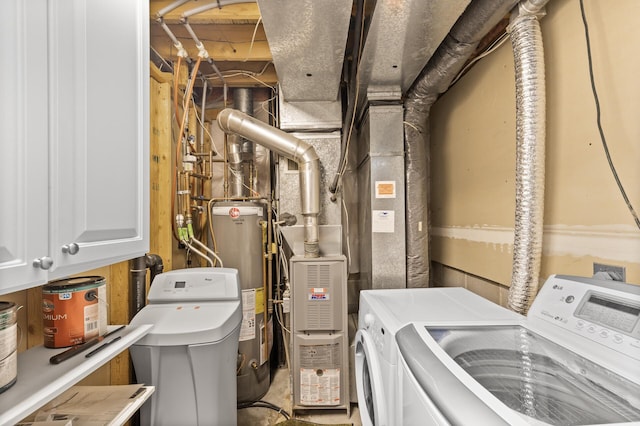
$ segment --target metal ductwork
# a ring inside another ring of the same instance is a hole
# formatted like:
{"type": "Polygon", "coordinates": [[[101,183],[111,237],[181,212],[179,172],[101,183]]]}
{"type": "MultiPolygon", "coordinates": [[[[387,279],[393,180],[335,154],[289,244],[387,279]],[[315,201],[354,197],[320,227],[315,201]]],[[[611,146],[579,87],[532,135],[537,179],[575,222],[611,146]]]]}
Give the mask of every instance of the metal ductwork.
{"type": "Polygon", "coordinates": [[[365,8],[370,8],[375,3],[375,10],[366,12],[371,14],[367,31],[359,72],[360,98],[366,97],[371,100],[401,99],[401,95],[406,92],[461,14],[470,2],[470,0],[404,0],[402,1],[365,1],[365,8]]]}
{"type": "Polygon", "coordinates": [[[318,228],[318,216],[320,208],[320,171],[319,158],[314,149],[310,144],[239,111],[227,108],[219,113],[217,119],[219,127],[225,132],[236,134],[263,146],[278,154],[290,159],[298,164],[299,170],[302,211],[304,226],[304,245],[305,257],[319,257],[318,228]]]}
{"type": "Polygon", "coordinates": [[[429,249],[429,217],[428,213],[429,193],[429,162],[428,155],[429,137],[428,120],[431,107],[440,94],[444,93],[472,54],[481,40],[518,2],[513,0],[474,0],[460,17],[413,84],[406,97],[404,124],[405,135],[406,197],[407,249],[407,287],[419,287],[428,281],[430,256],[429,249]]]}
{"type": "Polygon", "coordinates": [[[544,56],[541,31],[536,13],[546,4],[546,0],[528,0],[523,2],[513,14],[509,28],[513,47],[516,79],[516,201],[514,235],[513,265],[511,283],[508,299],[508,308],[524,315],[537,291],[542,251],[544,202],[545,142],[545,114],[546,110],[544,56]]]}
{"type": "Polygon", "coordinates": [[[281,89],[281,95],[286,102],[299,101],[336,101],[339,97],[339,86],[342,73],[353,0],[258,0],[264,28],[269,44],[281,89]]]}

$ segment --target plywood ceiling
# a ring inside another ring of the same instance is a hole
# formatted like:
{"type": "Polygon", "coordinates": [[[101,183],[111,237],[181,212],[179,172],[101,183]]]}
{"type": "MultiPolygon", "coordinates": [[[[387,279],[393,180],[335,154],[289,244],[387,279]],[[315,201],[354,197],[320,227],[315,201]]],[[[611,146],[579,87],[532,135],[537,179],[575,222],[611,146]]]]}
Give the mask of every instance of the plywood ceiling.
{"type": "MultiPolygon", "coordinates": [[[[256,3],[241,3],[220,8],[216,7],[204,12],[189,17],[187,21],[217,67],[229,87],[258,87],[273,86],[277,80],[268,43],[262,25],[259,8],[256,3]]],[[[151,57],[158,64],[156,53],[167,62],[171,64],[177,61],[177,50],[167,33],[157,21],[157,12],[175,2],[171,0],[150,0],[150,33],[151,47],[154,52],[151,57]]],[[[164,15],[163,18],[170,30],[181,43],[192,60],[196,60],[199,52],[195,42],[183,24],[182,15],[188,11],[212,3],[217,5],[216,1],[191,0],[164,15]]],[[[203,74],[210,76],[208,80],[210,85],[222,87],[223,83],[210,65],[203,62],[200,69],[203,74]]]]}

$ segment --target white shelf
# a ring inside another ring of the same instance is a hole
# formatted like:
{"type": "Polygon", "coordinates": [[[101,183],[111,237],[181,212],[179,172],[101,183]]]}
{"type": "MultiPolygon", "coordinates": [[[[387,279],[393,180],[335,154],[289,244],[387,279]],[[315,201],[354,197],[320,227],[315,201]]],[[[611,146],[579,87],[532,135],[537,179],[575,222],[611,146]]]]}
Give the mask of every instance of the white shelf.
{"type": "MultiPolygon", "coordinates": [[[[153,326],[148,324],[133,327],[129,326],[108,337],[104,342],[110,341],[113,337],[122,336],[121,338],[89,358],[84,356],[103,342],[56,365],[50,363],[49,359],[53,356],[67,349],[52,349],[41,346],[32,348],[18,355],[17,381],[11,388],[0,394],[0,425],[12,425],[18,422],[72,386],[109,361],[149,332],[153,326]]],[[[117,326],[110,326],[110,331],[117,326]]]]}

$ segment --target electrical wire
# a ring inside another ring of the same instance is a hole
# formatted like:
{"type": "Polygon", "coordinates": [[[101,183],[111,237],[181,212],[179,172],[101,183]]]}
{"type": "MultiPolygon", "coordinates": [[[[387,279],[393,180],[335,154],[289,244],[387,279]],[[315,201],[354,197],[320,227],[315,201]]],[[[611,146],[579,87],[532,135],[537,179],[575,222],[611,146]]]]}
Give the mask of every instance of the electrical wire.
{"type": "MultiPolygon", "coordinates": [[[[356,64],[357,68],[355,78],[355,92],[353,102],[358,102],[360,83],[360,74],[361,68],[360,63],[362,59],[360,52],[361,52],[363,46],[365,15],[364,3],[363,8],[362,19],[360,27],[360,35],[359,46],[357,46],[358,52],[358,63],[356,64]]],[[[337,174],[338,180],[341,180],[346,170],[348,163],[348,155],[356,114],[356,108],[354,104],[352,116],[350,118],[350,123],[344,151],[344,156],[342,159],[342,163],[339,167],[339,170],[337,174]]]]}
{"type": "Polygon", "coordinates": [[[277,120],[277,118],[266,106],[267,104],[277,98],[277,95],[272,96],[272,97],[264,101],[259,104],[261,109],[275,120],[277,120]]]}
{"type": "Polygon", "coordinates": [[[344,211],[345,217],[345,230],[347,255],[348,265],[348,269],[351,265],[352,260],[351,257],[350,241],[349,224],[349,216],[344,197],[345,196],[341,197],[341,203],[344,211]]]}
{"type": "Polygon", "coordinates": [[[253,47],[255,42],[256,34],[260,24],[262,21],[262,16],[260,16],[255,25],[250,45],[249,50],[246,57],[242,62],[247,62],[251,55],[253,47]]]}
{"type": "MultiPolygon", "coordinates": [[[[250,71],[238,71],[236,72],[231,74],[227,74],[227,72],[223,73],[225,78],[227,78],[239,76],[245,76],[250,78],[256,81],[262,85],[275,91],[275,87],[255,77],[255,73],[254,73],[250,71]]],[[[211,76],[207,76],[207,78],[212,79],[219,79],[219,77],[218,76],[210,75],[211,76]]]]}
{"type": "Polygon", "coordinates": [[[217,150],[213,142],[214,139],[208,129],[203,122],[200,114],[198,114],[198,110],[196,107],[195,99],[192,98],[192,102],[194,109],[196,118],[198,122],[201,127],[205,132],[210,139],[211,140],[211,144],[210,145],[212,150],[216,156],[221,154],[217,151],[217,150]]]}
{"type": "Polygon", "coordinates": [[[488,46],[486,50],[477,56],[466,65],[464,67],[456,76],[448,86],[451,87],[473,66],[476,62],[487,56],[495,51],[507,41],[510,37],[509,33],[505,32],[488,46]]]}
{"type": "Polygon", "coordinates": [[[580,0],[579,4],[580,4],[581,15],[584,27],[587,50],[588,61],[590,81],[596,108],[597,120],[597,125],[604,151],[610,168],[616,183],[627,206],[638,228],[640,229],[640,220],[631,203],[621,182],[612,160],[602,125],[601,118],[601,109],[595,83],[589,31],[588,23],[586,17],[583,0],[580,0]]]}

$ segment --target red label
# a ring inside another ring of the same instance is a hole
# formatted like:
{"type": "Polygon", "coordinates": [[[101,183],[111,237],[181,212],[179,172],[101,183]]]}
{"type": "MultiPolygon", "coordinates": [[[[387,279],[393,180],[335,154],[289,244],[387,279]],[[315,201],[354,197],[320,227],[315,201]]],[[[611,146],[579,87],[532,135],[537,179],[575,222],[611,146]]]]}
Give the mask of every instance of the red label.
{"type": "Polygon", "coordinates": [[[229,211],[229,216],[233,219],[235,219],[239,217],[240,215],[240,211],[238,208],[234,207],[232,207],[229,211]]]}

